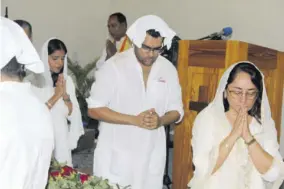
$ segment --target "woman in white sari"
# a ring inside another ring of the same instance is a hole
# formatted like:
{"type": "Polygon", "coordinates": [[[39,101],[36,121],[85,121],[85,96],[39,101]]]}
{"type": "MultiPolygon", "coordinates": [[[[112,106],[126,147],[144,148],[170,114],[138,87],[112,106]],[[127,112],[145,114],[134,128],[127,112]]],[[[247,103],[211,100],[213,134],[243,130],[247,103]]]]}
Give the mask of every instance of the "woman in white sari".
{"type": "Polygon", "coordinates": [[[283,177],[283,165],[282,158],[279,152],[279,146],[277,140],[277,135],[274,122],[271,116],[270,108],[265,88],[263,75],[251,62],[240,62],[230,67],[224,74],[219,84],[215,98],[196,118],[192,132],[193,162],[195,166],[194,176],[189,183],[190,189],[269,189],[273,188],[278,189],[283,177]]]}
{"type": "Polygon", "coordinates": [[[52,116],[55,134],[55,144],[54,157],[61,163],[66,163],[70,166],[72,166],[71,150],[76,148],[78,140],[84,133],[83,125],[79,105],[76,97],[74,84],[70,76],[67,75],[67,49],[64,43],[60,40],[52,37],[43,44],[41,58],[45,66],[45,73],[40,76],[35,76],[36,81],[32,82],[40,87],[35,89],[37,95],[47,106],[50,110],[52,116]],[[67,124],[69,120],[70,124],[67,124]]]}

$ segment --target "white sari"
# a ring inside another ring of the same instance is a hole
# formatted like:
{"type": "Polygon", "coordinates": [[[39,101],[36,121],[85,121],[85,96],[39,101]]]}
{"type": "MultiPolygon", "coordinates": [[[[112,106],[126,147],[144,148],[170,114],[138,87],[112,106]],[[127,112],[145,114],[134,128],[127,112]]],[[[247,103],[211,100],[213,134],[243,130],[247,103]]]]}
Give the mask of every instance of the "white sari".
{"type": "Polygon", "coordinates": [[[219,146],[223,139],[227,137],[231,131],[232,127],[226,117],[223,104],[223,93],[225,89],[229,75],[232,70],[238,63],[229,68],[222,77],[217,90],[215,98],[196,118],[194,124],[192,133],[193,163],[195,167],[194,175],[188,186],[192,189],[269,189],[278,189],[281,184],[283,176],[283,165],[282,158],[279,152],[279,146],[277,140],[277,135],[273,119],[272,119],[268,100],[264,83],[261,107],[261,125],[254,118],[250,124],[249,127],[251,133],[264,150],[274,157],[273,165],[264,175],[258,172],[249,156],[247,147],[242,138],[238,140],[227,158],[221,167],[213,174],[211,174],[216,164],[219,153],[219,146]]]}
{"type": "MultiPolygon", "coordinates": [[[[72,162],[71,151],[77,147],[77,143],[80,137],[80,136],[84,134],[83,124],[80,110],[78,102],[76,97],[74,84],[70,76],[67,75],[67,54],[64,61],[64,69],[63,74],[66,81],[66,90],[70,97],[71,102],[73,107],[71,115],[68,115],[68,108],[65,104],[62,98],[58,100],[55,104],[50,110],[52,117],[54,126],[55,136],[55,148],[54,155],[57,160],[62,163],[67,162],[68,165],[72,166],[72,162]],[[67,120],[71,121],[69,126],[67,120]]],[[[31,83],[37,83],[38,87],[34,87],[34,90],[39,99],[44,103],[50,99],[54,93],[53,83],[48,62],[48,44],[50,40],[55,38],[51,38],[44,43],[42,50],[41,58],[44,64],[46,70],[44,74],[35,76],[37,81],[31,83]]]]}

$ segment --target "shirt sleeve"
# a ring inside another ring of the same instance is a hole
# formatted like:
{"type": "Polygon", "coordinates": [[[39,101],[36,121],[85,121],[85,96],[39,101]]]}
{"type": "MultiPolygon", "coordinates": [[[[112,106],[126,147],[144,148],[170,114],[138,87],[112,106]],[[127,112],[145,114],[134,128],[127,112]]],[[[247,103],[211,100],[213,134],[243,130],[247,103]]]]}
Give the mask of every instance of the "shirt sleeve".
{"type": "Polygon", "coordinates": [[[265,141],[263,145],[264,150],[272,156],[274,157],[273,163],[269,170],[264,174],[262,174],[262,178],[267,181],[269,182],[273,182],[277,180],[279,178],[280,174],[280,167],[284,167],[280,165],[283,164],[283,161],[279,151],[279,145],[277,141],[277,132],[275,128],[275,125],[273,120],[271,120],[268,128],[265,129],[265,141]]]}
{"type": "Polygon", "coordinates": [[[101,69],[96,72],[96,80],[93,84],[91,88],[90,95],[90,97],[86,99],[88,104],[88,108],[108,107],[111,100],[115,91],[115,89],[117,78],[117,73],[115,67],[112,62],[112,59],[111,59],[107,61],[107,63],[101,69]]]}
{"type": "Polygon", "coordinates": [[[184,114],[182,98],[181,86],[180,85],[178,75],[176,70],[176,68],[172,74],[170,74],[171,78],[169,81],[169,99],[167,104],[167,108],[166,112],[173,111],[178,111],[180,115],[180,117],[178,121],[175,123],[179,123],[183,118],[184,114]]]}

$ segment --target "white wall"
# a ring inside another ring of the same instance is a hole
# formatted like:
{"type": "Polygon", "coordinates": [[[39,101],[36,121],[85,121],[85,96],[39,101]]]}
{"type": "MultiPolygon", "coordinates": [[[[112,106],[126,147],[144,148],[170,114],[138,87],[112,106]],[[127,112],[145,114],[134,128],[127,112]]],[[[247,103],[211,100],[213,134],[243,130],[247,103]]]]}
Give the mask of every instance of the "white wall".
{"type": "Polygon", "coordinates": [[[4,15],[5,6],[9,6],[9,17],[13,19],[20,18],[28,20],[32,23],[34,31],[34,43],[38,51],[41,46],[49,37],[56,36],[62,39],[67,45],[71,58],[79,60],[83,65],[101,54],[107,34],[106,24],[108,15],[116,11],[124,12],[127,17],[129,25],[136,19],[141,16],[147,14],[156,14],[164,18],[175,31],[184,39],[195,39],[220,30],[226,26],[232,26],[234,31],[233,39],[241,40],[273,48],[284,51],[284,27],[283,23],[284,17],[284,0],[230,0],[157,0],[102,0],[98,1],[90,0],[51,0],[47,1],[31,0],[2,0],[2,11],[1,15],[4,15]]]}
{"type": "Polygon", "coordinates": [[[4,15],[5,6],[8,6],[9,10],[9,18],[14,19],[26,19],[33,25],[33,38],[34,44],[38,51],[40,51],[42,44],[49,38],[55,36],[63,40],[66,44],[71,58],[79,59],[80,63],[84,64],[90,61],[100,54],[101,49],[104,44],[104,39],[106,35],[106,19],[108,15],[109,1],[101,1],[99,7],[94,0],[85,0],[81,1],[75,0],[47,0],[49,1],[41,0],[2,0],[1,15],[4,15]]]}
{"type": "MultiPolygon", "coordinates": [[[[57,36],[65,42],[68,48],[70,57],[84,64],[99,56],[104,45],[107,34],[106,24],[108,15],[116,11],[123,12],[127,17],[129,25],[136,19],[141,16],[147,14],[155,14],[161,16],[178,34],[182,39],[197,39],[213,32],[218,31],[227,26],[233,27],[234,32],[233,39],[245,41],[284,51],[284,0],[208,0],[101,0],[47,0],[2,0],[1,15],[4,15],[5,6],[9,6],[9,17],[13,19],[20,18],[28,20],[33,25],[35,46],[39,50],[44,41],[53,36],[57,36]]],[[[282,121],[284,124],[284,115],[282,121]]]]}

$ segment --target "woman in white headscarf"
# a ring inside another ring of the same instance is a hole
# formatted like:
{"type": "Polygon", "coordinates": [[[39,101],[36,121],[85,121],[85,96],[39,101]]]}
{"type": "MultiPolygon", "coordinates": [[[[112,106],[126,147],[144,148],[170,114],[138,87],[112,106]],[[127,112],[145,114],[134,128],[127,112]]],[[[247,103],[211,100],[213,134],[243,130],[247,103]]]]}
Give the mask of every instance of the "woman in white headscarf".
{"type": "Polygon", "coordinates": [[[274,122],[271,116],[270,108],[264,84],[264,77],[255,65],[249,62],[240,62],[230,67],[224,74],[219,84],[215,98],[196,118],[192,131],[193,163],[195,166],[194,176],[188,185],[193,189],[257,189],[268,189],[273,188],[278,189],[283,177],[283,167],[282,158],[279,152],[279,146],[277,140],[277,135],[274,122]]]}
{"type": "Polygon", "coordinates": [[[20,26],[8,19],[1,17],[0,28],[1,37],[0,82],[0,173],[0,189],[44,189],[47,183],[48,173],[52,153],[54,145],[54,138],[52,121],[47,108],[37,98],[33,93],[31,89],[31,84],[22,82],[26,69],[36,73],[42,73],[44,70],[44,66],[32,44],[20,26]]]}
{"type": "Polygon", "coordinates": [[[41,88],[36,89],[36,93],[41,100],[45,103],[50,110],[53,119],[55,134],[55,150],[54,155],[57,160],[62,163],[67,162],[68,165],[72,166],[71,150],[76,148],[78,140],[84,133],[82,120],[79,105],[76,97],[74,84],[70,76],[67,75],[67,49],[64,43],[60,39],[52,38],[45,42],[42,48],[42,53],[41,58],[45,67],[45,73],[39,77],[37,75],[38,80],[37,82],[41,88]],[[69,120],[71,124],[67,124],[69,120]]]}

